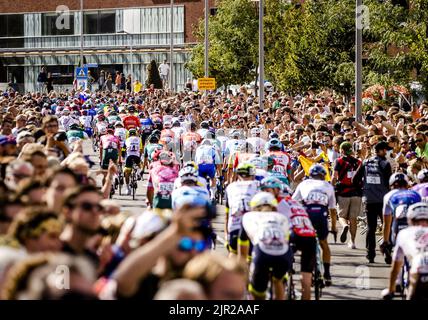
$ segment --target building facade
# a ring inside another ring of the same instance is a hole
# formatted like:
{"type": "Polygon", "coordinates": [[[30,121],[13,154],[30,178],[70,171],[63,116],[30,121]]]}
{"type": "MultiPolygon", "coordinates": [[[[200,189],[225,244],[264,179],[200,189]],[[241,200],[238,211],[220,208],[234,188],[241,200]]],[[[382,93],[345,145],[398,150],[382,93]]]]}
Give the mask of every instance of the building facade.
{"type": "MultiPolygon", "coordinates": [[[[97,79],[100,71],[105,70],[113,74],[118,71],[144,82],[147,76],[146,68],[152,59],[160,63],[166,60],[170,63],[171,15],[170,0],[83,0],[83,11],[80,10],[80,0],[55,0],[45,1],[21,0],[13,2],[0,0],[0,86],[6,86],[8,82],[14,82],[21,90],[32,91],[36,89],[38,75],[43,65],[53,74],[55,88],[61,90],[72,88],[75,67],[80,65],[80,56],[83,51],[84,62],[98,67],[90,68],[91,74],[97,79]]],[[[185,69],[185,63],[189,57],[191,49],[195,42],[192,32],[194,27],[204,15],[204,0],[174,0],[173,17],[173,41],[174,45],[173,66],[174,83],[177,90],[183,89],[187,78],[191,78],[190,72],[185,69]]],[[[209,5],[214,7],[214,0],[209,5]]]]}

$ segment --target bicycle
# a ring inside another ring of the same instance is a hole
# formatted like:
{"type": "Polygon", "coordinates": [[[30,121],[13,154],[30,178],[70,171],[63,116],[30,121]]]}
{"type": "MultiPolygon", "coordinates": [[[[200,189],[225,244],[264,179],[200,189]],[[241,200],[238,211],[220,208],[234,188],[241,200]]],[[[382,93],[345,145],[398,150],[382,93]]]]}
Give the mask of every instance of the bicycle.
{"type": "Polygon", "coordinates": [[[320,300],[320,299],[322,295],[322,290],[325,286],[323,275],[324,274],[324,270],[321,252],[321,248],[319,242],[318,237],[316,237],[316,262],[315,269],[313,275],[313,279],[312,283],[314,287],[315,295],[315,300],[320,300]]]}
{"type": "Polygon", "coordinates": [[[222,176],[217,176],[216,185],[216,195],[215,193],[216,202],[221,205],[223,203],[225,191],[224,184],[224,179],[225,181],[224,175],[220,175],[222,176]]]}
{"type": "Polygon", "coordinates": [[[136,191],[138,187],[137,181],[138,182],[137,172],[140,166],[135,163],[133,163],[132,171],[130,177],[130,186],[132,190],[132,199],[135,200],[136,192],[136,191]]]}
{"type": "Polygon", "coordinates": [[[118,164],[118,172],[115,178],[115,182],[114,189],[117,190],[118,188],[119,192],[119,195],[122,195],[122,188],[124,184],[124,176],[123,171],[122,164],[118,164]]]}

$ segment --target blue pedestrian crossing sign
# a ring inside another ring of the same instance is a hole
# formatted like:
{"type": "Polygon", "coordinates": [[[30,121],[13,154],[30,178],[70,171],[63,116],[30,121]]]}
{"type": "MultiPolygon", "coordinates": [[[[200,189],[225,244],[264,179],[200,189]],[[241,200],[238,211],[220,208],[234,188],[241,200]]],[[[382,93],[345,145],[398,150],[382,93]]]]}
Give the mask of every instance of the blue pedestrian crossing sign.
{"type": "Polygon", "coordinates": [[[77,67],[76,70],[75,75],[76,73],[76,79],[81,80],[79,79],[86,80],[88,77],[88,68],[86,67],[77,67]]]}

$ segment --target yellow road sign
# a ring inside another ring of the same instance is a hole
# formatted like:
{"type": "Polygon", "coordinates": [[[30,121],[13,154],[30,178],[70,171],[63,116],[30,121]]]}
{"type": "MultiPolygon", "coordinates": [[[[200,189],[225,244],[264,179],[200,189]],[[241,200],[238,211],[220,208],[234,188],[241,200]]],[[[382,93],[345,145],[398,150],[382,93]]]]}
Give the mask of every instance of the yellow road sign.
{"type": "Polygon", "coordinates": [[[216,83],[215,78],[199,78],[198,81],[198,90],[215,90],[216,88],[216,83]]]}

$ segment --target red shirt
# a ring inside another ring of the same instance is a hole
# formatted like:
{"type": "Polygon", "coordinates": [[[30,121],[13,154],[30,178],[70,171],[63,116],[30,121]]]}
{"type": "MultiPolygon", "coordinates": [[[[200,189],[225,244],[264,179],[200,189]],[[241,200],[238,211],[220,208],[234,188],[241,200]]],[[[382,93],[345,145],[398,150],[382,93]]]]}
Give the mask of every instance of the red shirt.
{"type": "Polygon", "coordinates": [[[123,121],[124,127],[128,130],[131,128],[140,128],[140,121],[138,117],[131,115],[129,115],[125,117],[124,116],[123,121]]]}

